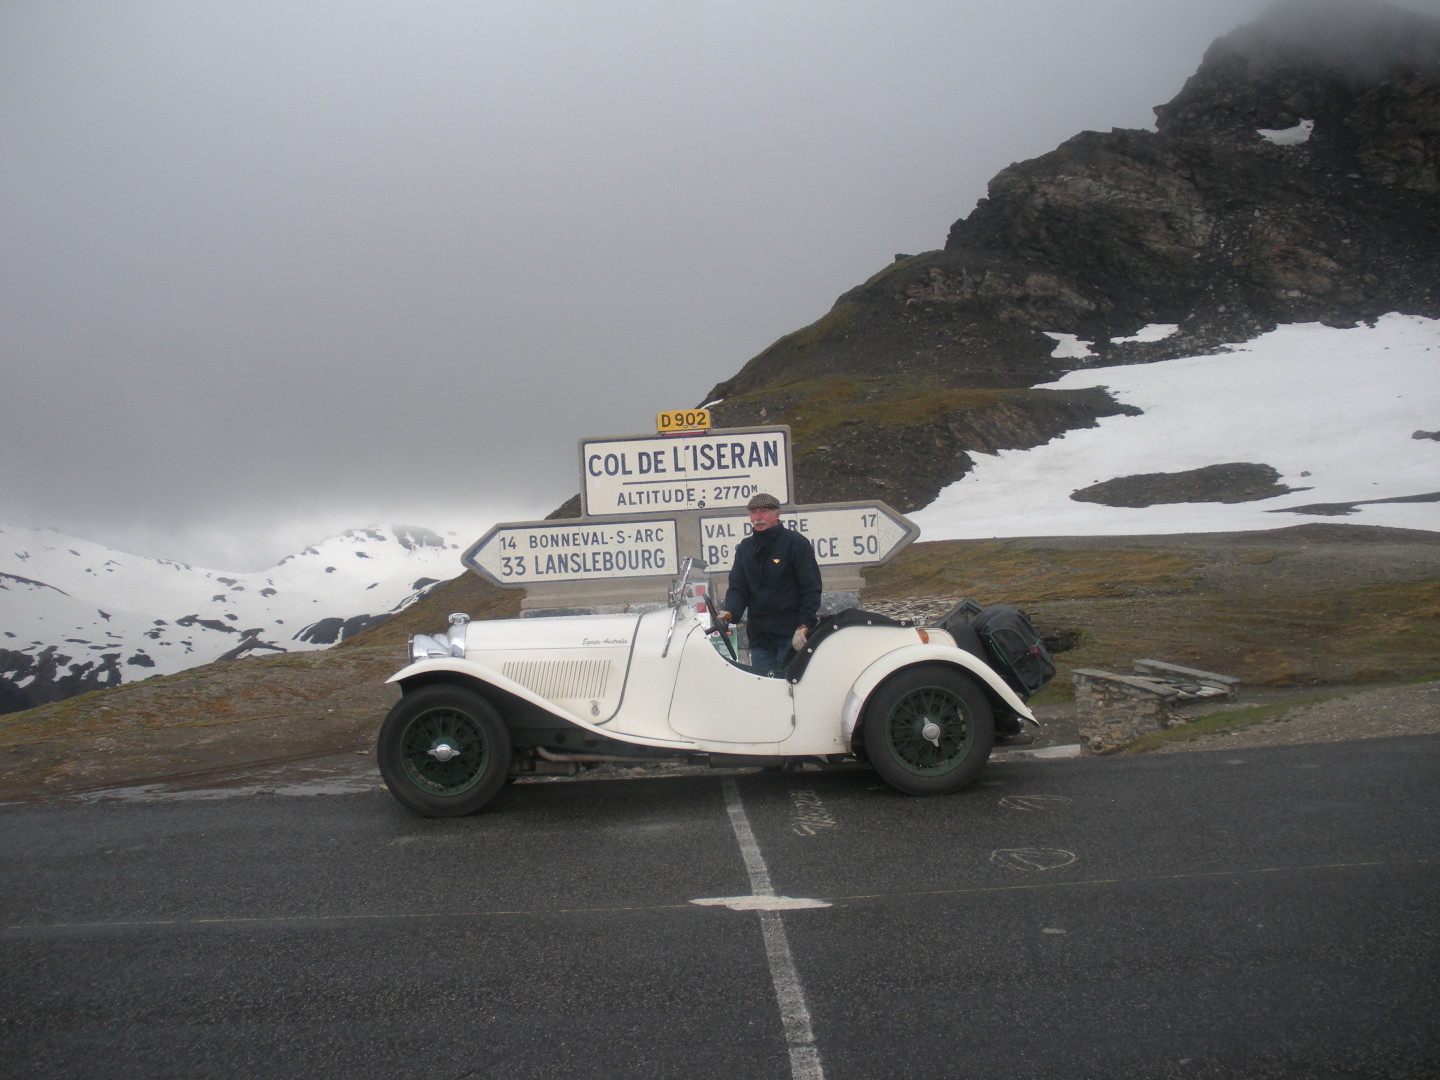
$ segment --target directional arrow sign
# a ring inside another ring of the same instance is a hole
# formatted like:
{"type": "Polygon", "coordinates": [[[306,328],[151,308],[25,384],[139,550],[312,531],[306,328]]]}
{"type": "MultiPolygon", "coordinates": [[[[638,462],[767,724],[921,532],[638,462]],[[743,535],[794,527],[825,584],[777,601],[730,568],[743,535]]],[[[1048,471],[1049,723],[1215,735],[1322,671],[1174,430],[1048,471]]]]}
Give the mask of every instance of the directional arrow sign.
{"type": "MultiPolygon", "coordinates": [[[[811,540],[820,567],[875,564],[887,561],[919,536],[918,526],[883,503],[857,502],[809,505],[781,512],[781,522],[811,540]]],[[[700,515],[700,537],[702,557],[712,570],[722,570],[732,566],[736,546],[750,533],[748,514],[729,514],[700,515]]]]}
{"type": "Polygon", "coordinates": [[[700,433],[581,441],[582,507],[586,517],[746,507],[749,497],[765,491],[783,504],[791,499],[790,430],[783,425],[757,428],[718,429],[700,433]]]}
{"type": "Polygon", "coordinates": [[[651,518],[635,520],[572,520],[506,523],[494,527],[461,556],[465,566],[499,585],[516,587],[615,578],[635,578],[674,575],[679,567],[676,520],[651,518]]]}

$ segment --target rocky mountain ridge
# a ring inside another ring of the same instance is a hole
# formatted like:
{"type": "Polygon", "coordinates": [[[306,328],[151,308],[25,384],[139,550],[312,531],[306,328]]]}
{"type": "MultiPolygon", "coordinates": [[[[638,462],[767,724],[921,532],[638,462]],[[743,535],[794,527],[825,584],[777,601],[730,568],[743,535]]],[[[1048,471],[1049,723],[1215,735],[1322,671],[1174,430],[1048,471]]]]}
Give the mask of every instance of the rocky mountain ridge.
{"type": "Polygon", "coordinates": [[[1101,391],[1036,389],[1073,369],[1197,356],[1293,321],[1348,326],[1394,312],[1440,318],[1440,20],[1365,0],[1340,5],[1290,0],[1214,43],[1176,98],[1156,109],[1156,129],[1081,133],[1045,156],[1002,169],[973,213],[952,225],[943,249],[902,257],[841,297],[823,319],[778,341],[707,395],[718,424],[788,423],[795,433],[797,498],[803,502],[881,497],[904,512],[921,508],[973,466],[972,454],[1031,447],[1124,410],[1101,391]],[[1163,337],[1143,333],[1157,324],[1175,327],[1163,337]]]}

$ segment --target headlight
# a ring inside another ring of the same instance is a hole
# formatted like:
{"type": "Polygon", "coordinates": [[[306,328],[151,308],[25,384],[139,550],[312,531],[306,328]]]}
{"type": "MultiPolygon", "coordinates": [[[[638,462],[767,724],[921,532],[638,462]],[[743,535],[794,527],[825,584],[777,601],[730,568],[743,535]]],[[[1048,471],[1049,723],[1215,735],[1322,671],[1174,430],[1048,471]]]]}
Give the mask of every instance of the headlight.
{"type": "Polygon", "coordinates": [[[453,613],[448,617],[449,625],[446,638],[448,647],[449,655],[462,658],[466,655],[466,629],[470,620],[467,613],[453,613]]]}
{"type": "Polygon", "coordinates": [[[470,620],[466,613],[454,613],[449,616],[449,630],[442,634],[430,635],[419,634],[410,636],[410,654],[412,662],[448,656],[463,658],[466,654],[466,629],[470,620]]]}

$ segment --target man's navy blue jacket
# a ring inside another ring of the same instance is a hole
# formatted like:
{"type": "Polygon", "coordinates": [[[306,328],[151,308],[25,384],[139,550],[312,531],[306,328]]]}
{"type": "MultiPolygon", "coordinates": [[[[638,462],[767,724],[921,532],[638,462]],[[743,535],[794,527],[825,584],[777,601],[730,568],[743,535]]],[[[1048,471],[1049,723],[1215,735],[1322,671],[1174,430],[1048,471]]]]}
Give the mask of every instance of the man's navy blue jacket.
{"type": "Polygon", "coordinates": [[[811,542],[781,524],[759,533],[753,533],[738,545],[722,610],[728,611],[739,621],[748,612],[749,639],[762,644],[788,642],[798,626],[815,627],[822,590],[821,576],[811,542]]]}

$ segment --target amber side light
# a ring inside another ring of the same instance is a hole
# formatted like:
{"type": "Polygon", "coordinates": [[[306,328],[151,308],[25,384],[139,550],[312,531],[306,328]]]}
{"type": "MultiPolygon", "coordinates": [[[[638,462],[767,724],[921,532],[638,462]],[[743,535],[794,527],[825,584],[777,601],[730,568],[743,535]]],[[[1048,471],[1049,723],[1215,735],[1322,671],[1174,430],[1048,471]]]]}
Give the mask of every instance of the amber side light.
{"type": "Polygon", "coordinates": [[[928,644],[930,639],[926,630],[922,628],[917,628],[917,633],[919,636],[922,643],[928,644]]]}

